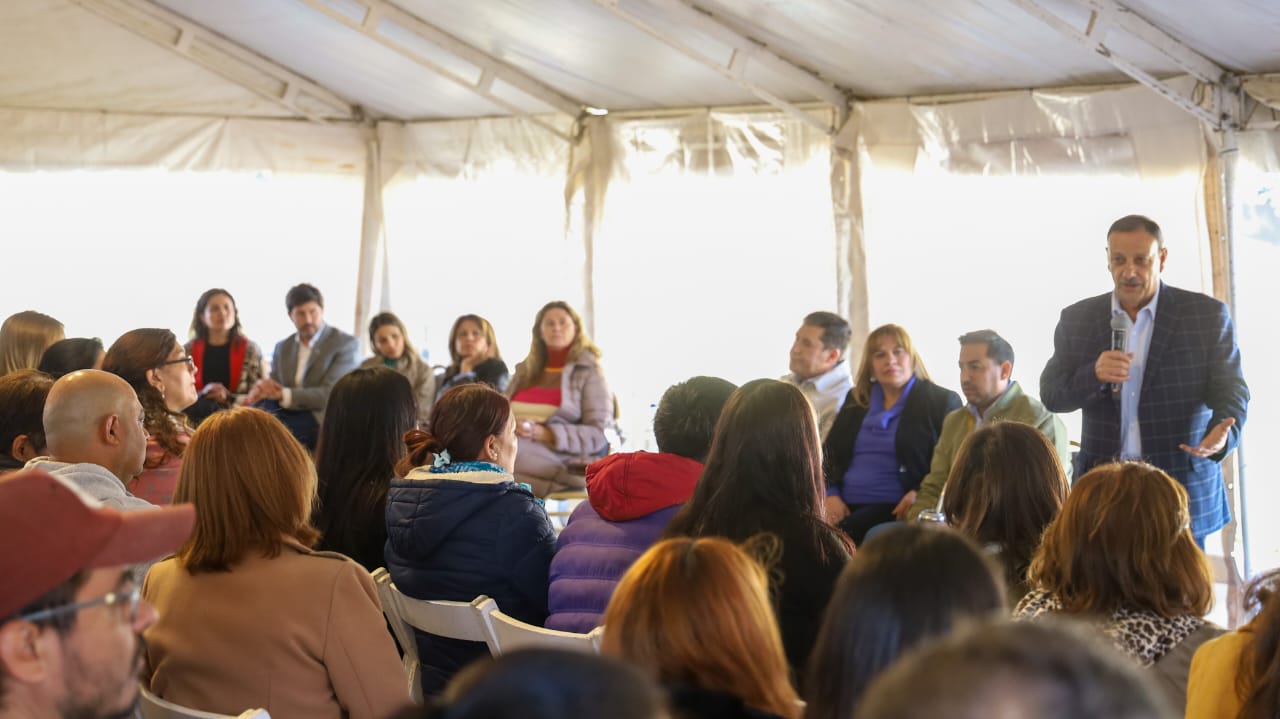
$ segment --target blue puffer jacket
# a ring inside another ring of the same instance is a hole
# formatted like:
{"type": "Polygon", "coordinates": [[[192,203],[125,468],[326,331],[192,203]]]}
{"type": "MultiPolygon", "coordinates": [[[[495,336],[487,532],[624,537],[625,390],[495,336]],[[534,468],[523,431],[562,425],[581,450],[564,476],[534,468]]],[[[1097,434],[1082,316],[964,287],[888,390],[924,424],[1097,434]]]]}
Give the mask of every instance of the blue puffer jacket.
{"type": "MultiPolygon", "coordinates": [[[[399,590],[409,596],[423,599],[469,601],[482,594],[492,597],[503,612],[525,622],[541,625],[547,616],[548,567],[554,550],[555,535],[545,512],[528,489],[515,483],[510,475],[488,463],[462,462],[436,469],[421,467],[410,472],[405,480],[393,480],[388,494],[386,566],[399,590]]],[[[470,661],[488,652],[483,644],[456,641],[418,633],[418,650],[422,665],[423,689],[427,695],[439,693],[452,675],[470,661]]]]}
{"type": "Polygon", "coordinates": [[[587,467],[586,481],[589,500],[576,508],[558,539],[556,555],[551,564],[551,582],[548,597],[550,613],[546,623],[547,628],[584,633],[600,624],[605,610],[621,577],[640,555],[656,542],[670,520],[690,496],[703,466],[699,462],[675,454],[637,452],[611,455],[587,467]]]}

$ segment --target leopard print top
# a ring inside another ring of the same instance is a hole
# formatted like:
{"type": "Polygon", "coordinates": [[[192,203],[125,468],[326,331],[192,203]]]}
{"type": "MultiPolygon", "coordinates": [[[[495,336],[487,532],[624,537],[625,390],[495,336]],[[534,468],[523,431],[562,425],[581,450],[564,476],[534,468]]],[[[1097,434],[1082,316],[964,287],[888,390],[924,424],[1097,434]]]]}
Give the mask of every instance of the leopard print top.
{"type": "MultiPolygon", "coordinates": [[[[1115,611],[1110,616],[1093,619],[1092,623],[1119,649],[1145,667],[1150,666],[1206,623],[1202,618],[1191,616],[1163,617],[1151,611],[1123,608],[1115,611]]],[[[1033,619],[1043,615],[1062,612],[1062,603],[1057,597],[1043,590],[1032,590],[1020,601],[1014,611],[1014,619],[1019,620],[1033,619]]]]}

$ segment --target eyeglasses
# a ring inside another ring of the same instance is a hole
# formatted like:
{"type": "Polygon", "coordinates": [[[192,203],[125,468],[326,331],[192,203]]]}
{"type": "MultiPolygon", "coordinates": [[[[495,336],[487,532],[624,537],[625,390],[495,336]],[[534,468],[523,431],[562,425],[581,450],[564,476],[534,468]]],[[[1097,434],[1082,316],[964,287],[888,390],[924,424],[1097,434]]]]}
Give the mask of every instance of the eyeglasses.
{"type": "Polygon", "coordinates": [[[165,366],[184,363],[188,365],[190,370],[194,372],[196,369],[195,359],[189,355],[164,362],[159,366],[165,366]]]}
{"type": "Polygon", "coordinates": [[[70,604],[40,610],[16,617],[19,620],[35,622],[101,605],[128,607],[128,619],[130,623],[136,622],[141,594],[141,588],[136,586],[127,591],[115,591],[98,598],[70,604]]]}

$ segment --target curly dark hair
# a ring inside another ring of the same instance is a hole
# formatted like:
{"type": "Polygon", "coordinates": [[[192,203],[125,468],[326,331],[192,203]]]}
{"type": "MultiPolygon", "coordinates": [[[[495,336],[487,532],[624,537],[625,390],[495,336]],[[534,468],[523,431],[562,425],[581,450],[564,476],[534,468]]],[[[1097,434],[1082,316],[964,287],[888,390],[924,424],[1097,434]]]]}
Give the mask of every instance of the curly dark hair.
{"type": "Polygon", "coordinates": [[[168,410],[163,396],[148,381],[147,372],[162,366],[174,348],[180,346],[172,330],[157,328],[143,328],[126,332],[111,345],[104,358],[102,369],[119,376],[131,385],[144,409],[146,430],[157,442],[164,451],[160,457],[147,461],[144,466],[149,469],[159,466],[172,456],[181,457],[185,448],[180,438],[182,434],[192,432],[185,414],[168,410]]]}

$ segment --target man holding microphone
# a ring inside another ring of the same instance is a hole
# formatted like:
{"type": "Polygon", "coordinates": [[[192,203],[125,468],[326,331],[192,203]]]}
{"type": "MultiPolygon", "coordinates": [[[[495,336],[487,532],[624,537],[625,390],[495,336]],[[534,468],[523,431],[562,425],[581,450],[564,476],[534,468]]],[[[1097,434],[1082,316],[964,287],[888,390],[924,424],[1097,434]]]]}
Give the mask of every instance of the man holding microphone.
{"type": "Polygon", "coordinates": [[[1041,375],[1040,392],[1044,405],[1054,412],[1084,411],[1081,444],[1074,476],[1080,476],[1093,466],[1115,460],[1143,460],[1164,470],[1185,486],[1189,499],[1191,530],[1198,543],[1227,523],[1230,517],[1220,463],[1237,446],[1250,395],[1242,373],[1234,327],[1225,304],[1208,296],[1168,286],[1159,280],[1168,255],[1158,225],[1148,218],[1132,214],[1115,221],[1107,233],[1108,264],[1115,291],[1080,301],[1063,310],[1054,335],[1054,353],[1041,375]]]}

